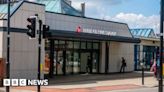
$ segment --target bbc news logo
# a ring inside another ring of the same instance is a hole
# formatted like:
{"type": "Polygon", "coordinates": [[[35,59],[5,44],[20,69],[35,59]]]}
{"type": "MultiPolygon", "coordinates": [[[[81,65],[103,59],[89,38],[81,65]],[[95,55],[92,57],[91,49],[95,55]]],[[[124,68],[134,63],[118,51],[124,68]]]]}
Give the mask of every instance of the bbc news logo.
{"type": "Polygon", "coordinates": [[[48,86],[48,79],[40,80],[34,80],[20,79],[3,79],[3,86],[38,86],[36,85],[44,86],[48,86]]]}

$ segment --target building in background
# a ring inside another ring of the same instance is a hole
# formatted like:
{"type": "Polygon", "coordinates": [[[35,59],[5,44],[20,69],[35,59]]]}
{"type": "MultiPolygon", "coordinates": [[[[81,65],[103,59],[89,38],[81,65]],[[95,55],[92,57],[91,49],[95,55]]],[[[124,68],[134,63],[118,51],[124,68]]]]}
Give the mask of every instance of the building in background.
{"type": "MultiPolygon", "coordinates": [[[[8,0],[0,0],[0,4],[6,4],[8,0]]],[[[12,2],[16,2],[20,0],[18,0],[9,0],[12,2]]]]}
{"type": "Polygon", "coordinates": [[[139,28],[137,29],[131,29],[131,31],[132,35],[136,38],[139,38],[141,41],[141,43],[135,44],[134,49],[134,53],[135,51],[134,55],[135,69],[135,70],[139,70],[141,69],[140,65],[140,61],[144,61],[145,63],[145,68],[148,70],[150,70],[150,68],[152,64],[151,60],[152,61],[154,59],[156,59],[156,61],[159,56],[159,49],[160,41],[158,37],[156,35],[153,29],[149,28],[139,28]]]}
{"type": "MultiPolygon", "coordinates": [[[[28,17],[38,14],[39,18],[44,22],[42,23],[50,26],[50,30],[46,38],[42,40],[42,64],[44,64],[44,59],[45,53],[49,54],[50,58],[50,76],[59,75],[78,74],[87,72],[87,65],[88,57],[91,57],[91,63],[92,73],[112,73],[120,71],[121,63],[121,57],[124,57],[127,63],[127,67],[125,71],[129,72],[134,70],[134,44],[141,42],[138,38],[134,38],[131,33],[127,24],[126,23],[122,23],[111,21],[97,19],[85,17],[84,9],[85,5],[82,5],[84,11],[79,11],[74,8],[68,3],[63,0],[40,0],[36,2],[22,1],[13,3],[11,7],[11,50],[10,60],[12,61],[10,71],[11,78],[29,78],[27,79],[37,78],[37,69],[38,53],[37,49],[38,45],[37,39],[29,39],[26,33],[27,31],[27,23],[26,21],[28,17]]],[[[0,58],[6,58],[6,36],[7,14],[7,4],[1,4],[0,7],[0,58]]],[[[43,70],[42,73],[43,76],[43,70]]]]}

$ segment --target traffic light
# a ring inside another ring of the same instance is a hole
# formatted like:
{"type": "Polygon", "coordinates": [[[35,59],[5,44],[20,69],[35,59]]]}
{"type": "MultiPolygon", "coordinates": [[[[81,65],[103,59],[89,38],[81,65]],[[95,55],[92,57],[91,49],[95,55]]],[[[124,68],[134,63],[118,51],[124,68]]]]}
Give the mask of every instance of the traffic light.
{"type": "Polygon", "coordinates": [[[27,35],[31,37],[31,38],[35,38],[36,34],[36,18],[34,17],[30,18],[27,18],[27,20],[29,23],[29,25],[27,25],[28,30],[27,35]]]}
{"type": "Polygon", "coordinates": [[[49,26],[47,25],[43,25],[43,38],[47,38],[45,37],[49,35],[48,30],[49,32],[49,26]]]}

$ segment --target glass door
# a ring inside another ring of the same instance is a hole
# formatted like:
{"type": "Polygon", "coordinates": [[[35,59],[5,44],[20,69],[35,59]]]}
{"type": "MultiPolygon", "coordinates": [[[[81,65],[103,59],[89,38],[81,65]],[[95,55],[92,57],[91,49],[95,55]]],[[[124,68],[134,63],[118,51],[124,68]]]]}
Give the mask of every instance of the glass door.
{"type": "Polygon", "coordinates": [[[80,72],[82,73],[86,73],[88,71],[87,68],[88,64],[87,66],[88,60],[88,56],[90,56],[90,53],[88,52],[82,52],[80,56],[80,72]]]}
{"type": "Polygon", "coordinates": [[[68,74],[72,74],[73,72],[73,52],[71,51],[66,51],[66,73],[68,74]]]}
{"type": "Polygon", "coordinates": [[[74,52],[74,56],[73,60],[74,58],[73,63],[73,73],[79,73],[80,71],[80,60],[79,53],[78,52],[74,52]]]}
{"type": "Polygon", "coordinates": [[[57,75],[64,74],[64,67],[63,66],[64,64],[63,51],[59,51],[57,52],[57,56],[56,60],[57,58],[56,65],[56,73],[57,75]]]}
{"type": "Polygon", "coordinates": [[[92,60],[93,58],[92,67],[92,71],[93,73],[97,73],[98,71],[97,72],[98,68],[98,61],[99,63],[98,58],[99,60],[98,56],[99,58],[98,53],[94,52],[93,51],[93,55],[92,60]]]}
{"type": "Polygon", "coordinates": [[[53,59],[54,63],[54,73],[52,74],[57,75],[57,58],[56,60],[57,56],[57,51],[55,51],[54,54],[54,61],[53,59]]]}

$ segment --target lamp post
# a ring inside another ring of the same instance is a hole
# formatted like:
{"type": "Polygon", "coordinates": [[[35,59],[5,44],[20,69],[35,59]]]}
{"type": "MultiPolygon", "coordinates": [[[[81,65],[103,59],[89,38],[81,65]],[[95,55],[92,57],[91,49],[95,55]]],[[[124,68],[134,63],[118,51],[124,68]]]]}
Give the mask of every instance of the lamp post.
{"type": "Polygon", "coordinates": [[[161,7],[160,14],[160,67],[159,71],[160,69],[159,74],[159,92],[163,92],[163,78],[162,74],[163,66],[162,67],[163,63],[163,2],[164,4],[163,0],[161,0],[161,5],[160,9],[161,7]]]}
{"type": "MultiPolygon", "coordinates": [[[[6,67],[6,78],[9,79],[10,77],[10,0],[8,0],[8,12],[7,16],[8,14],[7,19],[7,54],[6,67]]],[[[6,92],[9,92],[10,91],[10,87],[8,86],[6,86],[6,92]]]]}
{"type": "MultiPolygon", "coordinates": [[[[42,24],[42,20],[39,20],[39,31],[38,44],[38,80],[42,79],[40,77],[41,73],[40,75],[40,70],[41,66],[40,68],[41,60],[41,32],[42,24]]],[[[41,88],[39,84],[37,87],[37,91],[40,92],[41,91],[40,88],[41,88]]]]}
{"type": "Polygon", "coordinates": [[[145,63],[144,65],[144,59],[143,59],[140,64],[140,65],[142,69],[142,85],[144,85],[144,67],[145,63]]]}

